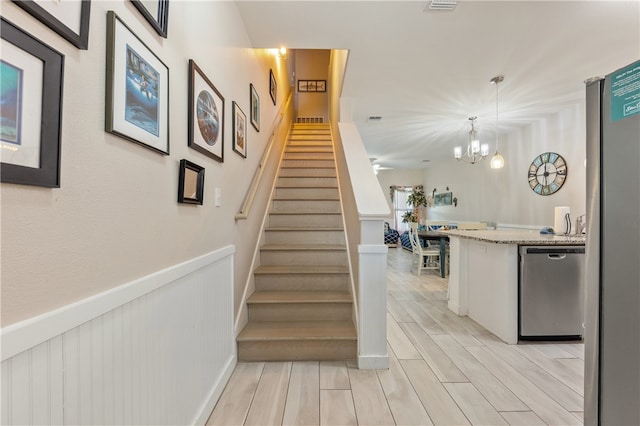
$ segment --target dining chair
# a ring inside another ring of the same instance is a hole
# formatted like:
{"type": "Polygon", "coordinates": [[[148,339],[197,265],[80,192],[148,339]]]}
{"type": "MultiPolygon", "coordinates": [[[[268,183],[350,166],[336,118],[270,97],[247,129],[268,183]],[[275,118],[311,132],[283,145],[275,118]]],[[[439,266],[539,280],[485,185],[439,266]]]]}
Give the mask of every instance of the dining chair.
{"type": "Polygon", "coordinates": [[[421,275],[421,269],[440,269],[440,248],[426,248],[421,245],[417,230],[417,223],[412,223],[409,231],[409,235],[413,253],[417,258],[418,262],[417,269],[417,275],[421,275]]]}

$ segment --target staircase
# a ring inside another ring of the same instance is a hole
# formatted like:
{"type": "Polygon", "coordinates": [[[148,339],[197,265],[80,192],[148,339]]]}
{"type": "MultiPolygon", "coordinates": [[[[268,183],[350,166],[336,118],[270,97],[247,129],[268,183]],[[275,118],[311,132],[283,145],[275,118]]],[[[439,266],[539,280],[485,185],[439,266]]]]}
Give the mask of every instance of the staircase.
{"type": "Polygon", "coordinates": [[[356,331],[352,321],[353,310],[352,297],[349,291],[349,276],[345,240],[330,127],[326,124],[293,124],[286,147],[269,213],[268,224],[264,231],[264,244],[260,249],[260,266],[254,271],[255,291],[247,301],[249,321],[238,337],[238,360],[243,361],[332,360],[356,359],[357,350],[356,331]]]}

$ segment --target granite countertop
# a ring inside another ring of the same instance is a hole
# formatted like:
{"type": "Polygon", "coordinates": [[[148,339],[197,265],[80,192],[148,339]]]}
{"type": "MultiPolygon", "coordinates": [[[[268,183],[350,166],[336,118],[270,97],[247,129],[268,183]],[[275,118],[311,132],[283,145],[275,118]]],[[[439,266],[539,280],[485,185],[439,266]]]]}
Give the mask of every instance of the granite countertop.
{"type": "Polygon", "coordinates": [[[537,245],[585,245],[585,235],[571,235],[567,236],[561,235],[550,235],[540,234],[539,231],[531,230],[506,230],[499,229],[495,230],[447,230],[439,231],[447,234],[447,235],[500,244],[537,245]]]}

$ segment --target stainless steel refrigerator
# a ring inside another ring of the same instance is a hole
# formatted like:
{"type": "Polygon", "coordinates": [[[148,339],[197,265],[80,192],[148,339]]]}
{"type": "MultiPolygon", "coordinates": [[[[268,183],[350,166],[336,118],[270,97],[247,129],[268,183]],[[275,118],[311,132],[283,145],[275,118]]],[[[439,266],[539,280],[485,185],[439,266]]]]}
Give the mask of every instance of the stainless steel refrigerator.
{"type": "Polygon", "coordinates": [[[586,303],[585,344],[585,425],[640,425],[640,60],[601,78],[586,81],[587,107],[586,111],[587,163],[586,303]]]}

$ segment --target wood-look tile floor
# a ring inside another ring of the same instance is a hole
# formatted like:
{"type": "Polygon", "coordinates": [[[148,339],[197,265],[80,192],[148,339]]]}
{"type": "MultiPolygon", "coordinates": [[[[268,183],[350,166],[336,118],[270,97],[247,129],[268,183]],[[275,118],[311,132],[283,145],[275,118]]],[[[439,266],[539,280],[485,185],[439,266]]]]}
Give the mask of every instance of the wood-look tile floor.
{"type": "Polygon", "coordinates": [[[507,345],[467,317],[459,317],[446,308],[447,280],[440,278],[436,271],[428,271],[417,277],[409,251],[390,247],[388,259],[388,340],[389,370],[357,370],[355,362],[295,362],[239,363],[208,421],[208,425],[504,425],[580,425],[583,421],[583,381],[584,347],[582,343],[548,343],[507,345]]]}

